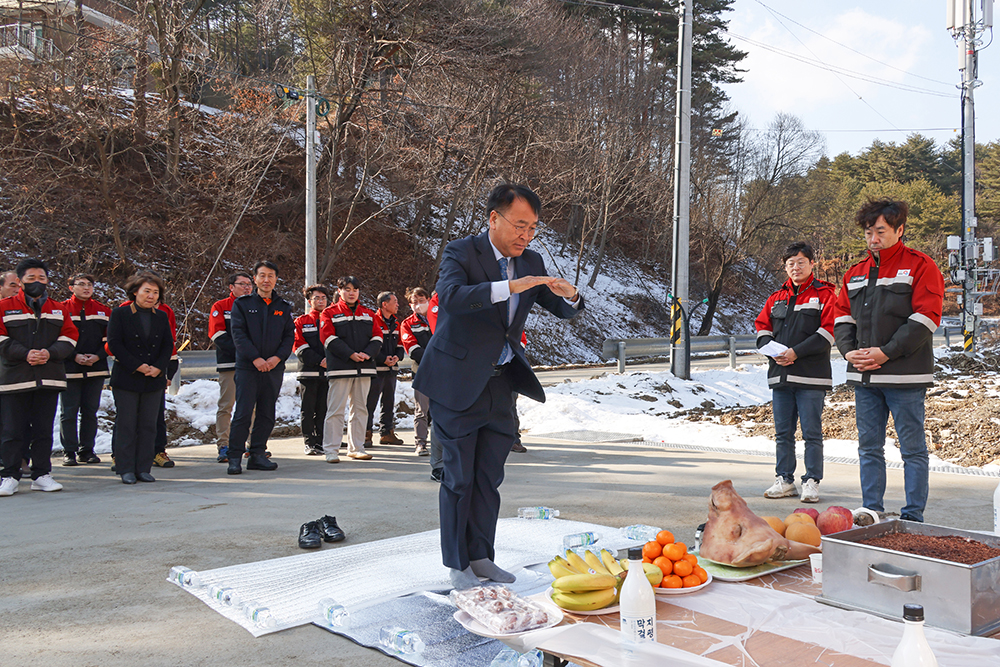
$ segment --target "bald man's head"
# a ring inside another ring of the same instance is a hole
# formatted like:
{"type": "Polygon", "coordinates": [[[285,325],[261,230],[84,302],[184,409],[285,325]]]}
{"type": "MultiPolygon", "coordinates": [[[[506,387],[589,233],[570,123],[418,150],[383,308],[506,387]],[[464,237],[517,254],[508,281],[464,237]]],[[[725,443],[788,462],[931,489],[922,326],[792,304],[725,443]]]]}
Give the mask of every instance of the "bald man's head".
{"type": "Polygon", "coordinates": [[[7,298],[16,294],[20,288],[21,285],[15,271],[10,271],[3,273],[0,277],[0,298],[7,298]]]}

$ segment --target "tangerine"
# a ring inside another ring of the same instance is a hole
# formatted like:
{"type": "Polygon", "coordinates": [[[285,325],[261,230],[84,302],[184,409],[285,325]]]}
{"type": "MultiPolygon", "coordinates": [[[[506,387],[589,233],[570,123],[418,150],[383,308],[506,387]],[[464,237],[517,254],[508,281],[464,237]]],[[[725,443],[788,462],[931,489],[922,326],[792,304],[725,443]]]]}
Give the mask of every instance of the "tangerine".
{"type": "Polygon", "coordinates": [[[662,555],[663,547],[658,541],[649,541],[643,547],[642,552],[644,558],[648,558],[651,563],[656,558],[662,555]]]}
{"type": "Polygon", "coordinates": [[[664,575],[668,575],[672,573],[673,569],[673,563],[670,559],[665,556],[660,556],[653,560],[653,564],[660,568],[664,575]]]}
{"type": "Polygon", "coordinates": [[[687,560],[681,559],[674,562],[673,567],[673,573],[683,578],[693,573],[693,566],[687,560]]]}
{"type": "Polygon", "coordinates": [[[763,516],[762,519],[769,524],[771,528],[777,532],[778,534],[783,536],[785,531],[786,527],[785,523],[779,518],[774,516],[763,516]]]}
{"type": "Polygon", "coordinates": [[[792,523],[806,523],[815,525],[812,517],[807,514],[801,513],[793,513],[786,517],[783,522],[787,529],[792,523]]]}
{"type": "Polygon", "coordinates": [[[698,577],[701,583],[705,583],[708,579],[708,572],[703,568],[697,565],[694,569],[693,574],[698,577]]]}
{"type": "Polygon", "coordinates": [[[698,557],[694,554],[689,554],[684,555],[683,559],[689,562],[693,566],[698,566],[698,557]]]}
{"type": "Polygon", "coordinates": [[[686,553],[686,545],[680,542],[676,542],[669,545],[664,548],[664,554],[668,556],[671,560],[676,561],[683,559],[686,553]]]}
{"type": "Polygon", "coordinates": [[[672,574],[664,578],[661,584],[660,588],[683,588],[683,583],[682,578],[674,574],[672,574]]]}
{"type": "Polygon", "coordinates": [[[656,540],[660,545],[665,546],[674,542],[674,535],[668,530],[661,530],[656,536],[656,540]]]}
{"type": "Polygon", "coordinates": [[[691,588],[699,586],[703,583],[698,576],[692,574],[682,578],[683,588],[691,588]]]}
{"type": "Polygon", "coordinates": [[[645,563],[652,563],[652,560],[648,558],[644,557],[643,556],[642,562],[645,563]]]}

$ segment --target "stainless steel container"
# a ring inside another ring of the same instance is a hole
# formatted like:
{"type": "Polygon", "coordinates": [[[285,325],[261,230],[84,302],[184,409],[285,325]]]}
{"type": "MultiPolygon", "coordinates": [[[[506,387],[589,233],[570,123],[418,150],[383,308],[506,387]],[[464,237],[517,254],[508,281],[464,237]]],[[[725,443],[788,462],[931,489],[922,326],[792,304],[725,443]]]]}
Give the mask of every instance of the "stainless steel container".
{"type": "Polygon", "coordinates": [[[958,536],[972,539],[1000,549],[1000,537],[934,525],[895,520],[823,537],[823,592],[816,600],[841,608],[865,611],[888,618],[900,619],[904,603],[920,604],[924,607],[926,623],[931,626],[974,635],[989,635],[1000,627],[1000,556],[971,566],[862,544],[857,542],[889,533],[908,533],[936,536],[958,536]]]}

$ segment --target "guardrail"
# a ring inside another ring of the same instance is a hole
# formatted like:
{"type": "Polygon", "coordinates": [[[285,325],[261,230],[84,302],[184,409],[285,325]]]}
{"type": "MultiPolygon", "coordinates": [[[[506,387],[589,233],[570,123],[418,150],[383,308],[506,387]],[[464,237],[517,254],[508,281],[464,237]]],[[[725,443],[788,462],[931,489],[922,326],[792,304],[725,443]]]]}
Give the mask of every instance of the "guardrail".
{"type": "MultiPolygon", "coordinates": [[[[626,358],[661,356],[670,354],[671,346],[669,338],[641,338],[639,339],[605,339],[602,348],[602,358],[607,360],[618,359],[618,373],[625,372],[626,358]]],[[[737,352],[756,351],[756,335],[726,336],[691,336],[691,352],[729,352],[730,367],[735,369],[737,352]]],[[[944,337],[946,346],[951,347],[951,335],[957,335],[961,343],[962,327],[938,327],[934,335],[944,337]]]]}
{"type": "MultiPolygon", "coordinates": [[[[217,377],[216,364],[216,352],[212,350],[193,350],[179,353],[180,360],[179,369],[173,381],[179,386],[181,376],[184,381],[200,379],[213,379],[217,377]]],[[[299,369],[299,360],[293,353],[286,361],[285,373],[296,373],[299,369]]],[[[408,356],[399,362],[399,368],[409,369],[412,363],[408,356]]]]}

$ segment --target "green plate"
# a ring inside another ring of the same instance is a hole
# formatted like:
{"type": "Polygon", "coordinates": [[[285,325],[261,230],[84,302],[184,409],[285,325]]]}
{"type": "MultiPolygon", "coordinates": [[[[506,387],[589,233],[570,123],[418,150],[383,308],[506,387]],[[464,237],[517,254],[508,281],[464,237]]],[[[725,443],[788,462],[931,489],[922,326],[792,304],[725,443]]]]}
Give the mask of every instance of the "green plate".
{"type": "Polygon", "coordinates": [[[752,567],[735,567],[714,562],[699,555],[699,564],[717,580],[728,582],[740,582],[799,566],[808,563],[808,559],[788,561],[781,561],[777,563],[766,563],[752,567]]]}

